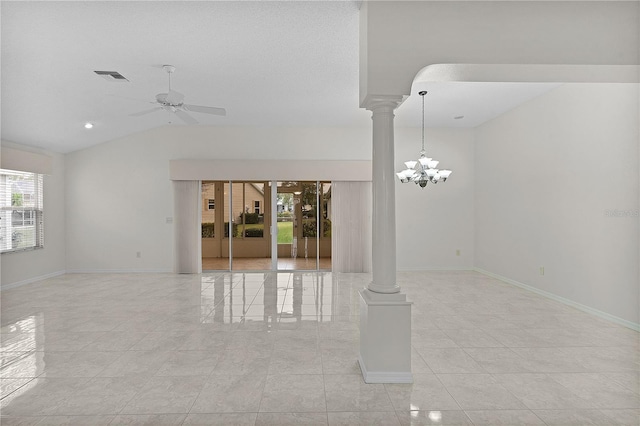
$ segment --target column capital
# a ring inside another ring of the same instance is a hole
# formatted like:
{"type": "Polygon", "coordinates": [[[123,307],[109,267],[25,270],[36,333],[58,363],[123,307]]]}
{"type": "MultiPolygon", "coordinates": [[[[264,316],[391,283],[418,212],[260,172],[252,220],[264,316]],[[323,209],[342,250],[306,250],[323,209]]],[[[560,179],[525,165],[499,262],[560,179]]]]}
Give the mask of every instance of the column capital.
{"type": "Polygon", "coordinates": [[[389,108],[393,111],[399,106],[406,100],[408,96],[404,95],[369,95],[361,102],[361,107],[366,109],[372,111],[379,108],[389,108]]]}

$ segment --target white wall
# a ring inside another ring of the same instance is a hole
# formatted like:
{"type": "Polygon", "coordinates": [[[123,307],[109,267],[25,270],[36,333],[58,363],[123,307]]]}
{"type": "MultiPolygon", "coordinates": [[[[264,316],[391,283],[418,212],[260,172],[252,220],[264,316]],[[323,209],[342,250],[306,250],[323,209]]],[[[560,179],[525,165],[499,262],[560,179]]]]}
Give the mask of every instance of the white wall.
{"type": "Polygon", "coordinates": [[[53,161],[52,175],[44,175],[44,248],[42,249],[11,253],[2,253],[1,258],[1,285],[5,288],[37,280],[65,272],[65,186],[64,182],[65,168],[64,156],[60,154],[51,154],[53,161]]]}
{"type": "MultiPolygon", "coordinates": [[[[444,269],[472,269],[474,265],[474,208],[473,204],[474,188],[474,129],[426,129],[425,138],[427,156],[440,161],[438,167],[452,170],[451,176],[447,181],[421,188],[413,183],[396,183],[396,214],[397,262],[399,270],[444,269]],[[455,254],[458,249],[461,255],[455,254]]],[[[395,153],[396,170],[404,169],[403,162],[418,159],[421,146],[421,128],[397,128],[395,135],[396,148],[395,153]]]]}
{"type": "Polygon", "coordinates": [[[477,128],[475,159],[475,264],[479,268],[637,324],[639,320],[638,245],[638,216],[639,200],[638,157],[638,84],[566,84],[509,112],[477,128]],[[631,212],[632,216],[610,217],[607,211],[631,212]],[[540,275],[539,267],[544,267],[544,275],[540,275]]]}
{"type": "MultiPolygon", "coordinates": [[[[371,160],[371,129],[339,128],[241,128],[176,126],[160,128],[71,153],[66,155],[67,173],[67,269],[73,271],[171,271],[173,263],[173,224],[166,224],[166,217],[173,217],[173,198],[169,176],[169,161],[173,159],[240,159],[371,160]],[[135,257],[140,250],[141,258],[135,257]]],[[[420,269],[432,267],[472,267],[473,231],[471,174],[473,157],[469,131],[438,131],[444,141],[442,148],[436,148],[441,142],[434,141],[434,154],[453,169],[455,178],[440,188],[398,187],[397,206],[415,204],[421,209],[413,214],[422,215],[430,194],[448,199],[436,207],[427,209],[437,220],[426,226],[421,218],[419,226],[401,214],[402,221],[398,220],[398,265],[400,269],[420,269]],[[426,239],[430,231],[447,247],[443,255],[440,246],[432,246],[417,255],[411,247],[426,239]],[[462,256],[455,258],[455,248],[462,249],[462,256]],[[455,229],[452,235],[447,229],[455,229]]],[[[419,129],[397,129],[398,155],[416,157],[418,148],[419,129]]]]}

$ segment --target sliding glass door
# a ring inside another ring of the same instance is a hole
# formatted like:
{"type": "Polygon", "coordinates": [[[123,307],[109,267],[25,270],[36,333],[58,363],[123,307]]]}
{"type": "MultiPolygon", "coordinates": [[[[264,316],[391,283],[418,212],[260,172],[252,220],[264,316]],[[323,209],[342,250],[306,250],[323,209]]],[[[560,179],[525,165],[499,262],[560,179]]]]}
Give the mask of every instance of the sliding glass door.
{"type": "Polygon", "coordinates": [[[236,271],[257,270],[331,270],[331,182],[307,181],[280,181],[276,182],[256,181],[202,181],[202,246],[203,270],[232,270],[236,271]]]}

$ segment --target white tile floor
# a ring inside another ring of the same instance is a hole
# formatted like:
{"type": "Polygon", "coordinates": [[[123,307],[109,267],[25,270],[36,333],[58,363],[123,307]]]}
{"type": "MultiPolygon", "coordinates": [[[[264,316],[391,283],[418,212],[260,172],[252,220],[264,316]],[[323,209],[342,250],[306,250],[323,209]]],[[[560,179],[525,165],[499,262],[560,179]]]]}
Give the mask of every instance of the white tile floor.
{"type": "Polygon", "coordinates": [[[364,274],[311,273],[223,273],[198,276],[162,274],[65,275],[1,292],[1,425],[110,425],[133,424],[164,425],[398,425],[451,424],[506,425],[640,425],[640,346],[638,333],[474,272],[431,272],[399,274],[398,281],[413,302],[413,384],[364,384],[356,361],[358,350],[358,292],[371,278],[364,274]]]}

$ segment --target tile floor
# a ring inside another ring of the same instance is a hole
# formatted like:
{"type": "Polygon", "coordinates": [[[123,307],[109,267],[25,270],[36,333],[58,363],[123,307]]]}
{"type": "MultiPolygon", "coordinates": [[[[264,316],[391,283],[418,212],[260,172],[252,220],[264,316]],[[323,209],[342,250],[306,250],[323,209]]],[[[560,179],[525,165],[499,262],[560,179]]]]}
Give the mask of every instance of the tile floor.
{"type": "Polygon", "coordinates": [[[364,384],[356,361],[358,350],[358,292],[371,278],[365,274],[304,273],[221,273],[196,276],[164,274],[69,274],[1,292],[1,425],[387,425],[464,424],[487,425],[638,425],[640,421],[640,348],[639,333],[474,272],[427,272],[398,274],[398,282],[413,302],[413,384],[364,384]]]}

